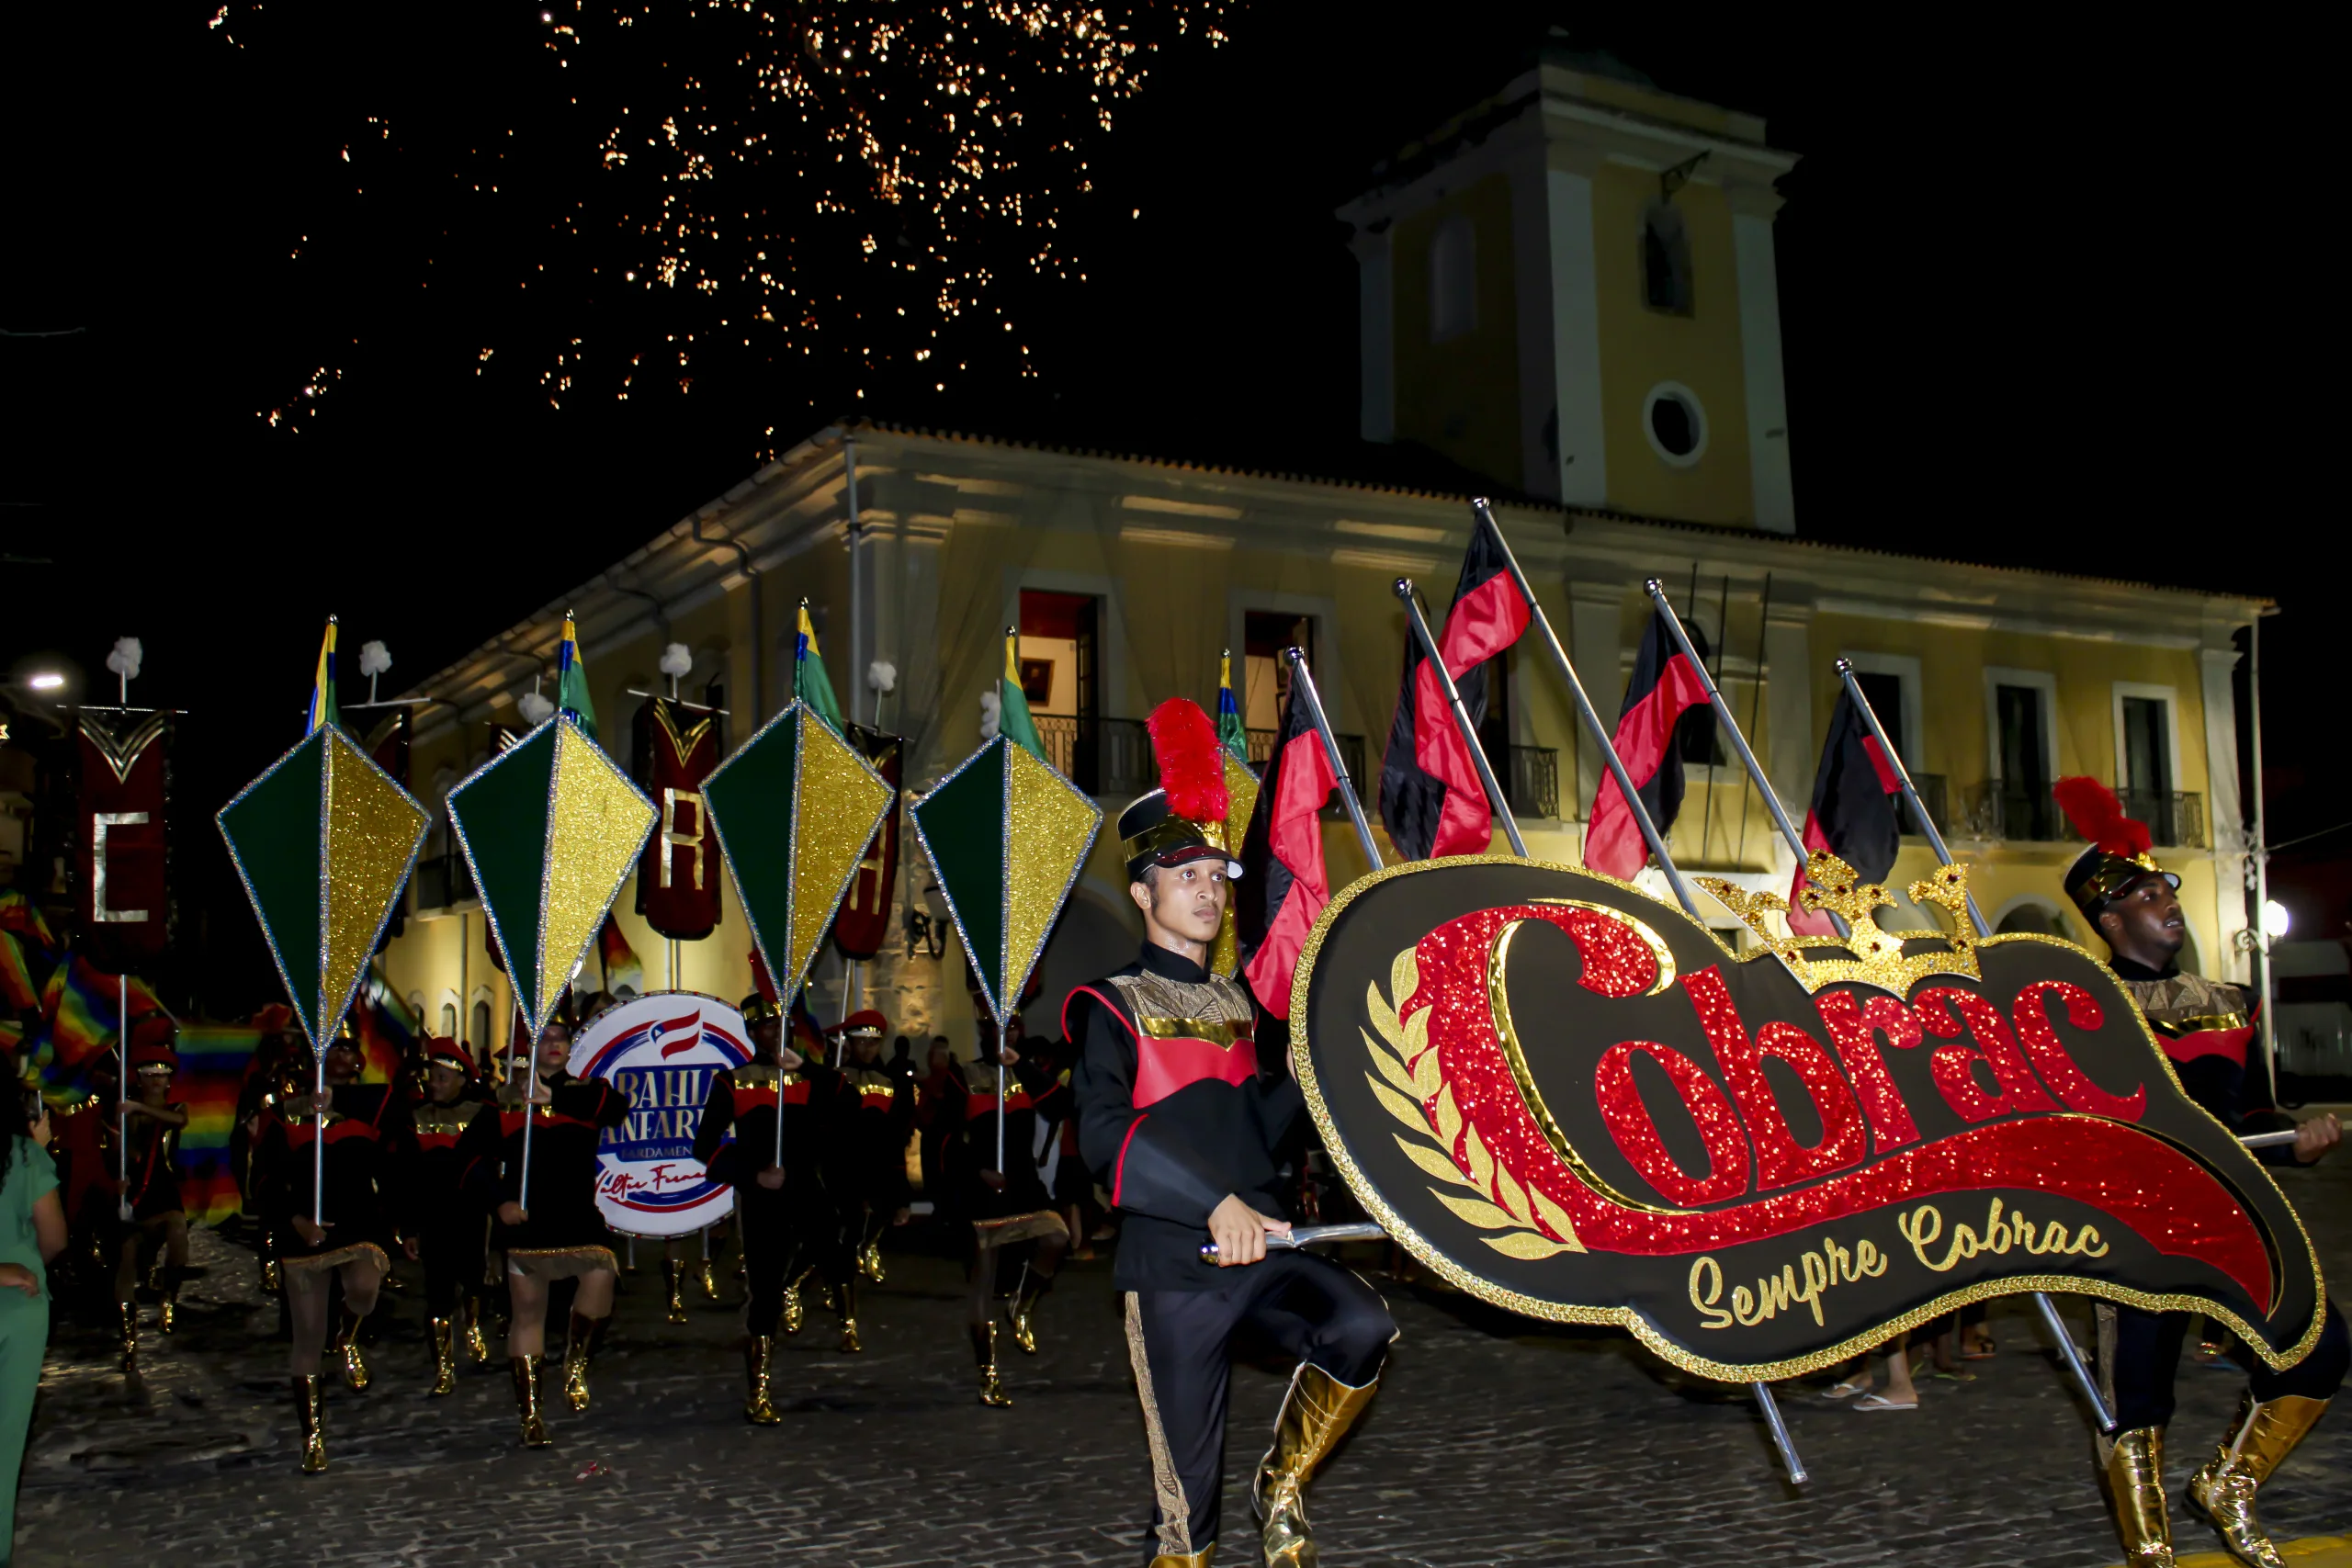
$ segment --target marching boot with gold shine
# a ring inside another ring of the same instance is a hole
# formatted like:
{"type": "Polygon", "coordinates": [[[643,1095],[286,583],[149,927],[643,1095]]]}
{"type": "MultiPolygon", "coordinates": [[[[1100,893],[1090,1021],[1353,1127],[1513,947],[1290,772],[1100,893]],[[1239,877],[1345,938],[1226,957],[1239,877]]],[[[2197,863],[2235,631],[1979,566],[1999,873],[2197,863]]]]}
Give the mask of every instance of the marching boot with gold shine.
{"type": "Polygon", "coordinates": [[[158,1320],[161,1332],[168,1336],[175,1332],[178,1298],[186,1271],[178,1266],[165,1265],[160,1272],[158,1320]]]}
{"type": "Polygon", "coordinates": [[[429,1397],[446,1396],[454,1393],[457,1385],[455,1323],[451,1318],[436,1316],[429,1319],[429,1329],[435,1359],[435,1379],[428,1393],[429,1397]]]}
{"type": "Polygon", "coordinates": [[[696,1272],[697,1282],[706,1299],[714,1302],[719,1299],[713,1262],[707,1253],[700,1260],[696,1272]]]}
{"type": "Polygon", "coordinates": [[[1213,1568],[1216,1551],[1216,1544],[1212,1543],[1196,1551],[1188,1553],[1159,1553],[1152,1559],[1149,1568],[1213,1568]]]}
{"type": "Polygon", "coordinates": [[[550,1446],[552,1441],[543,1420],[539,1394],[539,1369],[537,1357],[511,1357],[510,1361],[519,1423],[521,1446],[527,1448],[550,1446]]]}
{"type": "Polygon", "coordinates": [[[121,1349],[121,1369],[126,1374],[137,1371],[138,1329],[138,1308],[135,1301],[124,1301],[118,1303],[121,1349]]]}
{"type": "Polygon", "coordinates": [[[492,1358],[481,1326],[481,1302],[478,1296],[469,1295],[462,1298],[460,1309],[463,1325],[463,1343],[469,1359],[477,1366],[487,1365],[492,1358]]]}
{"type": "Polygon", "coordinates": [[[276,1295],[281,1287],[281,1276],[275,1242],[267,1227],[264,1225],[256,1253],[262,1292],[266,1295],[276,1295]]]}
{"type": "Polygon", "coordinates": [[[2117,1534],[2125,1552],[2125,1568],[2175,1568],[2163,1474],[2164,1428],[2143,1427],[2117,1435],[2104,1468],[2117,1534]]]}
{"type": "Polygon", "coordinates": [[[679,1259],[664,1257],[662,1267],[667,1309],[667,1322],[673,1325],[685,1325],[689,1320],[683,1299],[683,1267],[679,1259]]]}
{"type": "Polygon", "coordinates": [[[878,1246],[878,1233],[867,1236],[856,1256],[856,1265],[860,1272],[871,1282],[878,1285],[885,1282],[885,1270],[878,1246]]]}
{"type": "Polygon", "coordinates": [[[322,1434],[322,1378],[317,1374],[293,1377],[292,1381],[303,1448],[300,1467],[302,1473],[311,1474],[324,1471],[329,1466],[322,1434]]]}
{"type": "Polygon", "coordinates": [[[2287,1568],[2285,1562],[2255,1515],[2257,1490],[2314,1427],[2330,1402],[2293,1395],[2258,1403],[2249,1392],[2243,1399],[2238,1416],[2213,1458],[2193,1474],[2187,1491],[2191,1508],[2213,1525],[2233,1556],[2256,1568],[2287,1568]]]}
{"type": "Polygon", "coordinates": [[[571,1314],[568,1338],[563,1361],[565,1398],[574,1412],[584,1412],[590,1404],[588,1372],[605,1319],[587,1317],[575,1311],[571,1314]]]}
{"type": "Polygon", "coordinates": [[[354,1393],[365,1392],[372,1380],[358,1340],[358,1332],[365,1317],[345,1306],[342,1308],[339,1326],[327,1348],[340,1358],[345,1382],[354,1393]]]}
{"type": "Polygon", "coordinates": [[[1320,1463],[1372,1401],[1379,1384],[1377,1375],[1361,1388],[1349,1386],[1310,1363],[1300,1364],[1278,1418],[1273,1444],[1261,1460],[1252,1491],[1253,1508],[1261,1521],[1264,1561],[1269,1568],[1315,1568],[1318,1559],[1303,1504],[1304,1489],[1320,1463]]]}
{"type": "Polygon", "coordinates": [[[839,1350],[844,1354],[859,1354],[864,1349],[856,1318],[856,1275],[854,1269],[837,1291],[841,1333],[839,1350]]]}
{"type": "Polygon", "coordinates": [[[970,1330],[980,1379],[980,1402],[983,1405],[998,1408],[1009,1407],[1012,1403],[1004,1391],[999,1374],[995,1355],[996,1325],[992,1321],[983,1325],[973,1325],[970,1330]]]}
{"type": "Polygon", "coordinates": [[[797,1277],[788,1280],[783,1291],[780,1326],[786,1335],[792,1336],[801,1332],[805,1319],[805,1308],[801,1294],[801,1278],[797,1277]]]}
{"type": "Polygon", "coordinates": [[[1006,1308],[1013,1340],[1025,1354],[1037,1354],[1038,1343],[1035,1329],[1035,1314],[1038,1303],[1052,1287],[1052,1278],[1031,1271],[1024,1275],[1017,1294],[1006,1308]]]}
{"type": "Polygon", "coordinates": [[[745,1416],[750,1424],[767,1426],[779,1424],[783,1418],[772,1404],[769,1388],[774,1341],[770,1336],[757,1336],[746,1340],[745,1361],[748,1388],[745,1416]]]}

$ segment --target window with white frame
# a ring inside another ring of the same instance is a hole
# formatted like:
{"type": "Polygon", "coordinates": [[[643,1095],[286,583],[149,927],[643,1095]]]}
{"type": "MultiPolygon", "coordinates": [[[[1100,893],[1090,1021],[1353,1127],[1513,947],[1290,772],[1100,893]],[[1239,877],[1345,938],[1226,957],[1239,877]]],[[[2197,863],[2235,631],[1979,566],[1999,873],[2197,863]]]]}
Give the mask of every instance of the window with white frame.
{"type": "Polygon", "coordinates": [[[2155,844],[2167,845],[2181,841],[2177,815],[2180,770],[2177,722],[2177,698],[2175,687],[2120,682],[2114,683],[2112,699],[2116,760],[2115,779],[2127,816],[2149,823],[2155,844]]]}
{"type": "Polygon", "coordinates": [[[2058,766],[2055,680],[2052,672],[1988,665],[1984,671],[1986,705],[1988,786],[1984,797],[1993,834],[2012,840],[2055,840],[2064,836],[2064,826],[2051,792],[2058,766]]]}
{"type": "MultiPolygon", "coordinates": [[[[1841,655],[1851,664],[1863,694],[1907,769],[1917,774],[1922,768],[1922,665],[1917,657],[1847,649],[1841,655]]],[[[1826,714],[1820,722],[1826,727],[1826,714]]]]}

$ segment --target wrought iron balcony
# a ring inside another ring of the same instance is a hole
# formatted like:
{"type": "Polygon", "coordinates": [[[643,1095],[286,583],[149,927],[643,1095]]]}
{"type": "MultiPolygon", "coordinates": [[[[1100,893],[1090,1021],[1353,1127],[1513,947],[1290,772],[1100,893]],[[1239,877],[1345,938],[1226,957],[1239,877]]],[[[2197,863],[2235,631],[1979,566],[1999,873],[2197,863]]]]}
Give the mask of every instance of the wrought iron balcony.
{"type": "MultiPolygon", "coordinates": [[[[1955,826],[1951,819],[1947,779],[1942,775],[1915,773],[1909,775],[1922,807],[1939,832],[1951,833],[1955,826]]],[[[1903,818],[1903,829],[1906,834],[1920,835],[1923,829],[1912,819],[1906,808],[1903,818]]]]}
{"type": "MultiPolygon", "coordinates": [[[[1995,780],[1972,786],[1957,831],[1968,837],[2053,842],[2079,839],[2045,786],[2035,789],[1995,780]]],[[[2156,848],[2204,848],[2207,842],[2202,796],[2195,793],[2122,791],[2118,793],[2126,816],[2146,823],[2156,848]]]]}
{"type": "Polygon", "coordinates": [[[1558,783],[1558,750],[1553,748],[1513,745],[1509,749],[1508,765],[1499,779],[1511,811],[1516,817],[1557,819],[1560,816],[1558,783]]]}

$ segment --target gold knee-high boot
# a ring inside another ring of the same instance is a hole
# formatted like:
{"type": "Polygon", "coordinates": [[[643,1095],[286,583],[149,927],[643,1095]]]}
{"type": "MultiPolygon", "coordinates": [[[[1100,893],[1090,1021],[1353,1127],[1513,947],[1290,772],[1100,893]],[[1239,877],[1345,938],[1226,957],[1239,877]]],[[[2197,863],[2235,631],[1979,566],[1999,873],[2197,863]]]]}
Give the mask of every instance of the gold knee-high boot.
{"type": "Polygon", "coordinates": [[[1314,1365],[1304,1363],[1298,1368],[1278,1419],[1274,1441],[1261,1461],[1252,1493],[1253,1508],[1261,1520],[1264,1560],[1269,1568],[1314,1568],[1318,1560],[1303,1505],[1304,1489],[1317,1467],[1371,1402],[1378,1385],[1377,1374],[1361,1388],[1346,1385],[1314,1365]]]}
{"type": "Polygon", "coordinates": [[[585,1411],[589,1407],[590,1394],[587,1378],[591,1361],[605,1319],[590,1318],[575,1311],[571,1314],[564,1362],[564,1393],[570,1407],[576,1412],[585,1411]]]}
{"type": "Polygon", "coordinates": [[[2319,1421],[2330,1402],[2295,1396],[2257,1403],[2249,1392],[2243,1399],[2238,1416],[2215,1455],[2191,1477],[2187,1493],[2193,1509],[2215,1526],[2233,1555],[2256,1568],[2287,1568],[2285,1562],[2255,1515],[2257,1490],[2319,1421]]]}
{"type": "Polygon", "coordinates": [[[683,1267],[678,1259],[664,1257],[662,1269],[667,1306],[667,1321],[673,1325],[684,1325],[689,1321],[683,1297],[683,1267]]]}
{"type": "Polygon", "coordinates": [[[2173,1568],[2175,1562],[2163,1476],[2164,1428],[2147,1427],[2119,1434],[2114,1439],[2104,1470],[2117,1535],[2125,1551],[2125,1568],[2173,1568]]]}
{"type": "Polygon", "coordinates": [[[780,1325],[785,1335],[793,1336],[800,1332],[805,1321],[805,1309],[800,1289],[808,1270],[803,1269],[799,1273],[789,1277],[783,1292],[780,1325]]]}
{"type": "Polygon", "coordinates": [[[980,1379],[980,1403],[990,1407],[1009,1407],[1012,1403],[1004,1391],[999,1374],[996,1359],[996,1325],[992,1321],[984,1325],[973,1325],[970,1330],[980,1379]]]}
{"type": "Polygon", "coordinates": [[[857,1274],[854,1267],[837,1291],[841,1331],[840,1350],[845,1354],[862,1353],[862,1340],[856,1316],[857,1303],[857,1274]]]}
{"type": "Polygon", "coordinates": [[[365,1319],[364,1314],[355,1313],[347,1305],[342,1308],[339,1327],[327,1348],[339,1358],[346,1385],[354,1392],[363,1392],[369,1386],[370,1375],[358,1339],[358,1332],[365,1319]]]}
{"type": "Polygon", "coordinates": [[[456,1336],[454,1320],[448,1317],[435,1316],[429,1320],[430,1336],[435,1359],[435,1379],[427,1394],[434,1397],[444,1396],[453,1393],[456,1388],[456,1336]]]}
{"type": "Polygon", "coordinates": [[[292,1378],[302,1443],[301,1472],[306,1474],[322,1472],[329,1466],[322,1436],[322,1378],[316,1374],[292,1378]]]}
{"type": "Polygon", "coordinates": [[[1188,1553],[1159,1553],[1152,1559],[1149,1568],[1213,1568],[1216,1551],[1216,1543],[1212,1543],[1196,1551],[1188,1553]]]}
{"type": "Polygon", "coordinates": [[[137,1368],[138,1331],[138,1308],[135,1300],[119,1302],[118,1306],[121,1349],[121,1370],[126,1373],[135,1372],[137,1368]]]}
{"type": "Polygon", "coordinates": [[[1040,1276],[1033,1270],[1025,1274],[1015,1298],[1007,1305],[1007,1314],[1014,1342],[1024,1353],[1033,1355],[1037,1352],[1038,1345],[1035,1325],[1035,1313],[1042,1297],[1051,1289],[1052,1276],[1040,1276]]]}
{"type": "Polygon", "coordinates": [[[510,1357],[510,1367],[514,1384],[522,1447],[530,1448],[549,1446],[552,1440],[544,1423],[539,1394],[539,1368],[537,1357],[510,1357]]]}
{"type": "Polygon", "coordinates": [[[175,1331],[179,1292],[187,1271],[180,1266],[167,1264],[160,1270],[158,1289],[159,1298],[158,1319],[160,1331],[169,1336],[175,1331]]]}
{"type": "Polygon", "coordinates": [[[746,1341],[745,1360],[748,1389],[745,1416],[749,1423],[764,1426],[779,1424],[782,1418],[772,1404],[769,1388],[774,1340],[770,1336],[755,1336],[746,1341]]]}
{"type": "Polygon", "coordinates": [[[492,1358],[481,1326],[481,1302],[478,1295],[469,1295],[462,1298],[460,1308],[463,1325],[463,1341],[468,1358],[476,1366],[487,1365],[492,1358]]]}

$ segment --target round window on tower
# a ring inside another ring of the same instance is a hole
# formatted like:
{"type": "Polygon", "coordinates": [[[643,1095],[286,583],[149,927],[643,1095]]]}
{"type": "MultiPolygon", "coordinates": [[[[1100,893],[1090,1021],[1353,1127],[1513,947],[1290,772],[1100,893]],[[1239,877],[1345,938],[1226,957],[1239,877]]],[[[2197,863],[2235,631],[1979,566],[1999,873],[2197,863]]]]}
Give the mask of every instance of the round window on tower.
{"type": "Polygon", "coordinates": [[[1694,466],[1704,453],[1709,434],[1703,408],[1691,389],[1677,382],[1661,382],[1646,394],[1643,414],[1643,428],[1654,450],[1668,465],[1683,468],[1694,466]]]}

